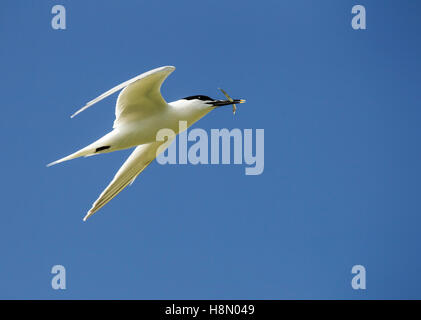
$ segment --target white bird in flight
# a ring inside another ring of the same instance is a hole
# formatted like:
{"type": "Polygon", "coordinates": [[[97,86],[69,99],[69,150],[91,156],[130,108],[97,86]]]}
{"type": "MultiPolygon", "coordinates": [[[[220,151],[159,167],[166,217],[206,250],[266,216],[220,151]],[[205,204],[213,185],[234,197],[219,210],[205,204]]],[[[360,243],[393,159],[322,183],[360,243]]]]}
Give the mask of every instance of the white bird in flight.
{"type": "Polygon", "coordinates": [[[55,164],[80,157],[85,157],[135,147],[133,152],[118,171],[111,182],[99,196],[83,219],[85,221],[113,198],[127,186],[132,183],[141,172],[155,159],[159,152],[163,152],[174,138],[169,141],[156,141],[156,135],[159,130],[165,128],[171,129],[175,134],[179,134],[179,121],[186,121],[189,127],[215,108],[226,105],[232,105],[235,112],[235,103],[242,103],[246,100],[232,99],[221,89],[228,100],[216,100],[204,95],[190,96],[173,102],[167,103],[161,95],[160,89],[163,82],[176,68],[172,66],[164,66],[144,73],[118,85],[90,101],[83,107],[71,116],[72,118],[89,107],[123,88],[117,99],[115,113],[116,117],[113,126],[113,130],[96,141],[76,152],[47,165],[51,166],[55,164]]]}

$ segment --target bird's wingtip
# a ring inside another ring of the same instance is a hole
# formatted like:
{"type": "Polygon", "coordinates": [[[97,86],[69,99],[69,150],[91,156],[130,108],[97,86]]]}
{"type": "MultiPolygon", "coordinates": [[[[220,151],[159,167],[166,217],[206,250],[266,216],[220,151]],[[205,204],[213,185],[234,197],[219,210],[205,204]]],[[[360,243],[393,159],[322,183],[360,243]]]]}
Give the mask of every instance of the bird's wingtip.
{"type": "Polygon", "coordinates": [[[86,222],[88,218],[89,218],[96,212],[94,212],[91,210],[93,209],[89,210],[83,219],[84,222],[86,222]]]}
{"type": "Polygon", "coordinates": [[[164,70],[167,69],[168,71],[168,69],[172,71],[173,71],[177,68],[175,66],[167,65],[168,66],[164,66],[158,69],[164,70]]]}
{"type": "Polygon", "coordinates": [[[70,118],[72,119],[81,112],[84,111],[82,109],[84,108],[80,109],[71,115],[70,118]]]}
{"type": "Polygon", "coordinates": [[[57,161],[53,161],[55,162],[48,163],[46,166],[46,167],[50,167],[56,164],[57,161]]]}

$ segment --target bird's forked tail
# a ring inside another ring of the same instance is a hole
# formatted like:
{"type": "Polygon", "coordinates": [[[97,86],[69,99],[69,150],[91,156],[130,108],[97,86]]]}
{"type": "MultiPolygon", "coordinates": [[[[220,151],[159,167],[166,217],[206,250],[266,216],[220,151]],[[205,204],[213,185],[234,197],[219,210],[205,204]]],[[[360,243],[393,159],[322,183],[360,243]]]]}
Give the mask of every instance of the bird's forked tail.
{"type": "Polygon", "coordinates": [[[80,150],[74,153],[55,161],[48,164],[47,163],[47,167],[49,167],[59,163],[74,159],[80,157],[84,156],[85,157],[96,154],[95,153],[95,149],[93,149],[88,146],[88,147],[83,148],[80,150]]]}

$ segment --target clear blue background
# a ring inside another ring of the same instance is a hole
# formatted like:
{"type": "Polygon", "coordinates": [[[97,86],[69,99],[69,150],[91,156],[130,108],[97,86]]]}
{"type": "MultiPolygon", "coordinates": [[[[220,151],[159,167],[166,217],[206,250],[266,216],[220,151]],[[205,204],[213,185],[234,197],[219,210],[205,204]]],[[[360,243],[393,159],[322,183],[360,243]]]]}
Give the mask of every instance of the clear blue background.
{"type": "Polygon", "coordinates": [[[232,299],[312,299],[421,298],[421,214],[420,210],[421,66],[421,4],[417,1],[98,1],[59,1],[2,1],[0,11],[0,45],[1,149],[0,298],[48,299],[232,299]],[[165,83],[162,94],[169,101],[200,93],[221,98],[218,87],[223,87],[233,96],[247,99],[234,118],[229,108],[212,112],[194,126],[204,128],[265,129],[265,170],[261,176],[245,176],[242,165],[150,165],[134,183],[84,224],[81,219],[127,157],[130,150],[68,162],[48,169],[44,165],[84,146],[111,130],[116,94],[72,120],[68,117],[87,101],[115,85],[141,73],[164,64],[178,67],[165,83]],[[51,29],[51,7],[59,3],[67,8],[67,31],[51,29]],[[367,11],[367,31],[351,29],[351,7],[363,3],[367,11]],[[367,291],[351,289],[351,268],[358,263],[367,268],[367,291]],[[60,263],[67,269],[67,289],[63,291],[51,289],[51,268],[60,263]]]}

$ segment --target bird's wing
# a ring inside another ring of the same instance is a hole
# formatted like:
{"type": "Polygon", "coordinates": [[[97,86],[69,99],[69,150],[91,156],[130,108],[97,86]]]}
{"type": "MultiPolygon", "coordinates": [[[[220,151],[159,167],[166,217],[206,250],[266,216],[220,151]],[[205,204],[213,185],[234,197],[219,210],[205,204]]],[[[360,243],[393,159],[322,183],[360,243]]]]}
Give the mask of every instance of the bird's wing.
{"type": "Polygon", "coordinates": [[[128,185],[132,183],[136,178],[155,158],[159,153],[164,151],[172,141],[175,138],[170,138],[165,142],[158,141],[138,146],[135,149],[118,171],[110,183],[93,204],[91,208],[83,219],[85,221],[96,212],[100,209],[112,199],[128,185]]]}
{"type": "Polygon", "coordinates": [[[89,107],[116,92],[123,89],[119,95],[117,100],[115,113],[116,115],[116,119],[114,123],[114,127],[127,120],[137,119],[143,116],[147,116],[153,112],[160,111],[167,106],[166,101],[161,97],[160,89],[163,82],[176,68],[172,66],[165,66],[151,70],[118,85],[90,101],[83,107],[76,112],[71,116],[72,118],[89,107]]]}

